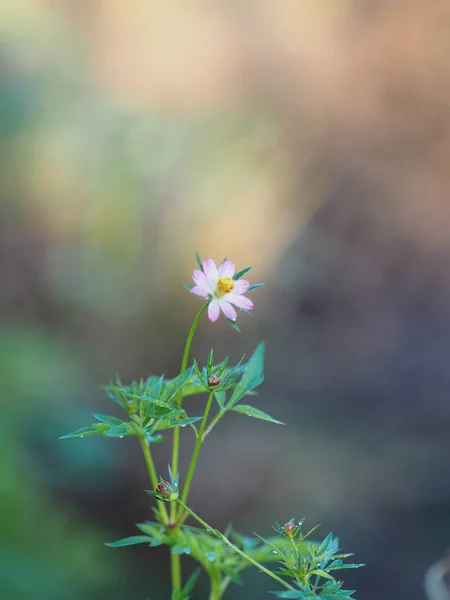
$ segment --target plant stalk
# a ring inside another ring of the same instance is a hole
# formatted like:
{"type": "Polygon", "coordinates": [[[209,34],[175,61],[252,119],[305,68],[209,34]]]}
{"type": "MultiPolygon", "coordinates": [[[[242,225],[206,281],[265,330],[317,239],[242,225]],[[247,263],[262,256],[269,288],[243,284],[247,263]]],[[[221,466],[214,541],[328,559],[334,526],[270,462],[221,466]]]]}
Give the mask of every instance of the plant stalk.
{"type": "Polygon", "coordinates": [[[210,526],[185,504],[180,499],[176,499],[174,502],[178,503],[182,508],[182,509],[188,513],[208,531],[217,537],[227,546],[251,564],[289,590],[295,590],[295,588],[265,567],[262,564],[255,560],[235,545],[225,536],[219,531],[214,529],[210,526]]]}
{"type": "MultiPolygon", "coordinates": [[[[189,492],[196,466],[200,449],[203,441],[203,437],[212,402],[214,396],[214,392],[210,391],[202,421],[200,426],[190,464],[181,497],[181,500],[184,504],[187,500],[189,492]]],[[[179,514],[181,515],[183,511],[181,509],[179,514]]]]}

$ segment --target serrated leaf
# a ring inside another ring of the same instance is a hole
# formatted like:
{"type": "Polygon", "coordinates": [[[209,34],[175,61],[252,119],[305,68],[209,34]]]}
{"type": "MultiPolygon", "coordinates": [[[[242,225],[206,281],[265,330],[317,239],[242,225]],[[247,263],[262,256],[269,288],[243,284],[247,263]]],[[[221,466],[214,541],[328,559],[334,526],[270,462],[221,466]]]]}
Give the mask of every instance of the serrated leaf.
{"type": "Polygon", "coordinates": [[[237,384],[227,405],[228,409],[232,407],[248,393],[253,390],[263,382],[264,378],[263,370],[264,368],[264,344],[262,341],[256,349],[249,361],[242,377],[238,384],[237,384]]]}
{"type": "Polygon", "coordinates": [[[138,535],[136,536],[132,536],[113,542],[104,544],[109,547],[117,548],[118,547],[122,547],[146,543],[150,545],[152,541],[151,537],[138,535]]]}
{"type": "Polygon", "coordinates": [[[233,277],[234,280],[238,280],[239,279],[244,275],[251,270],[251,267],[248,267],[236,273],[235,274],[233,277]]]}
{"type": "Polygon", "coordinates": [[[118,426],[123,424],[124,422],[120,419],[111,416],[98,414],[93,414],[94,418],[103,423],[107,424],[111,426],[118,426]]]}
{"type": "Polygon", "coordinates": [[[187,383],[192,376],[194,369],[193,365],[191,367],[170,381],[166,386],[162,393],[161,400],[167,403],[177,396],[180,391],[187,383]]]}
{"type": "Polygon", "coordinates": [[[277,424],[285,424],[275,419],[266,413],[258,409],[248,405],[237,405],[230,409],[236,412],[244,414],[247,416],[263,420],[277,424]]]}

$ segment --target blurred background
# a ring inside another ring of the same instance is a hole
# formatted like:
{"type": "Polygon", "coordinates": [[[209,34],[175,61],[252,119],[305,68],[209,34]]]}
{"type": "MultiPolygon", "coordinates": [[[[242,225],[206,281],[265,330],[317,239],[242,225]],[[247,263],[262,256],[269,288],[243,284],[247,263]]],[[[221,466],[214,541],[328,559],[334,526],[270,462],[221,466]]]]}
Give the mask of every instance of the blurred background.
{"type": "MultiPolygon", "coordinates": [[[[0,432],[0,597],[5,600],[161,600],[168,597],[167,550],[138,547],[112,550],[102,544],[135,533],[134,524],[152,517],[145,466],[135,440],[58,440],[59,436],[90,423],[92,412],[117,414],[100,387],[117,372],[124,382],[154,374],[176,375],[187,331],[200,303],[182,287],[190,280],[195,250],[218,261],[228,255],[242,268],[252,263],[251,282],[267,282],[255,295],[254,315],[240,315],[241,336],[224,322],[202,323],[192,351],[201,362],[213,344],[219,356],[249,354],[262,338],[267,342],[266,380],[256,405],[289,424],[285,429],[236,415],[225,420],[206,444],[191,497],[192,506],[218,528],[230,522],[243,533],[269,534],[271,522],[307,515],[310,526],[321,522],[320,535],[333,531],[366,568],[345,577],[360,599],[424,600],[423,577],[427,568],[444,554],[450,542],[450,397],[450,202],[450,6],[447,0],[202,0],[186,3],[174,0],[3,0],[0,10],[0,130],[1,134],[0,279],[0,379],[2,386],[0,432]]],[[[227,598],[258,600],[274,587],[260,574],[247,574],[245,588],[231,587],[227,598]]],[[[157,468],[166,470],[169,448],[155,446],[157,468]]],[[[193,439],[184,429],[183,466],[187,463],[193,439]]],[[[203,579],[195,597],[207,597],[203,579]]],[[[202,398],[190,400],[195,415],[202,398]]]]}

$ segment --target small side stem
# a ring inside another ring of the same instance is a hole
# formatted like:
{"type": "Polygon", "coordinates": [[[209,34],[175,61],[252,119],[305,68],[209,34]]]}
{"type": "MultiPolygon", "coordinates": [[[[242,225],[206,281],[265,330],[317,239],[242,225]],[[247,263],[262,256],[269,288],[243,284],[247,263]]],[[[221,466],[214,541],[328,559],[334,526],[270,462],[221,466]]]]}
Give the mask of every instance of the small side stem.
{"type": "MultiPolygon", "coordinates": [[[[156,470],[154,464],[149,445],[148,441],[144,438],[140,437],[140,442],[144,456],[146,462],[151,483],[154,490],[158,484],[158,479],[156,470]]],[[[168,520],[168,515],[165,503],[161,501],[157,501],[159,512],[165,524],[168,520]]]]}
{"type": "Polygon", "coordinates": [[[173,501],[177,503],[206,529],[211,532],[217,537],[227,546],[251,564],[289,590],[295,590],[295,588],[255,560],[235,545],[224,535],[210,526],[179,499],[173,501]]]}
{"type": "MultiPolygon", "coordinates": [[[[200,426],[191,460],[181,498],[181,500],[184,504],[187,500],[189,492],[196,466],[200,449],[203,441],[203,437],[212,402],[214,396],[214,392],[210,392],[201,424],[200,426]]],[[[182,514],[182,509],[179,514],[182,514]]]]}

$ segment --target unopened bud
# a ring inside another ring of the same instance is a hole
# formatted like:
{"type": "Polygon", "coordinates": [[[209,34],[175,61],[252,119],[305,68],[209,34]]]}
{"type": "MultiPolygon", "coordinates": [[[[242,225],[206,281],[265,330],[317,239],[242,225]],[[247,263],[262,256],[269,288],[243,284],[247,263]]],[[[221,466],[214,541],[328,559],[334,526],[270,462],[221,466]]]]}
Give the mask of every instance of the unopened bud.
{"type": "Polygon", "coordinates": [[[295,530],[295,525],[291,522],[287,522],[283,527],[283,528],[287,535],[291,536],[293,535],[295,530]]]}
{"type": "Polygon", "coordinates": [[[220,380],[218,377],[214,376],[210,376],[208,379],[208,385],[211,387],[217,387],[219,384],[220,386],[220,380]]]}
{"type": "Polygon", "coordinates": [[[156,487],[156,490],[160,493],[164,495],[170,495],[170,491],[169,490],[166,486],[169,486],[170,489],[170,484],[167,482],[159,482],[156,487]]]}

